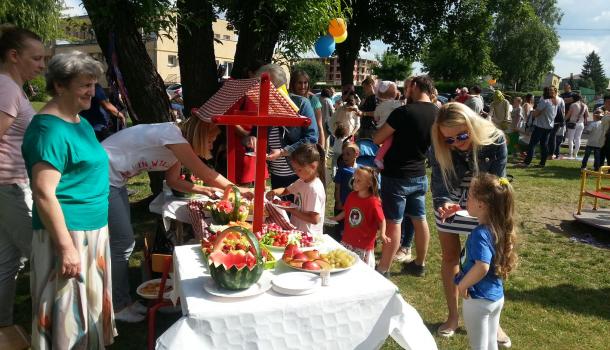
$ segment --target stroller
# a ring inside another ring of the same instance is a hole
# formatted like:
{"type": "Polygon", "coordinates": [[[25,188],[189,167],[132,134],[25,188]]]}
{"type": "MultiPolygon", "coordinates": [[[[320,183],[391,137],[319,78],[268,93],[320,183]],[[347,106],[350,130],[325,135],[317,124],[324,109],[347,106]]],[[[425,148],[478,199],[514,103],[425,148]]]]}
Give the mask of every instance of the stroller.
{"type": "Polygon", "coordinates": [[[357,139],[356,143],[360,149],[360,156],[356,159],[356,163],[360,166],[366,166],[376,168],[374,161],[376,155],[379,148],[371,139],[365,138],[357,139]]]}

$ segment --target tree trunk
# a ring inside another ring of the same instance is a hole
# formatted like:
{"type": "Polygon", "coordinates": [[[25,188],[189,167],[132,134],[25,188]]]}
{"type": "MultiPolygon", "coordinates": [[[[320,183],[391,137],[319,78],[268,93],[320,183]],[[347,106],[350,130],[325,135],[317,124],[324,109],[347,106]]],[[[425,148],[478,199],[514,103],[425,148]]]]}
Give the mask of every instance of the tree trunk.
{"type": "MultiPolygon", "coordinates": [[[[170,107],[168,97],[165,91],[164,83],[147,52],[140,29],[136,27],[131,2],[126,0],[107,1],[103,0],[82,0],[93,26],[98,43],[108,61],[112,54],[116,54],[118,67],[122,75],[131,108],[130,112],[135,112],[134,123],[149,123],[166,122],[171,120],[169,111],[170,107]],[[111,34],[114,39],[115,52],[110,52],[110,47],[111,34]]],[[[111,68],[112,62],[107,62],[111,68]]]]}
{"type": "Polygon", "coordinates": [[[231,76],[235,78],[247,78],[247,72],[249,68],[261,64],[266,64],[271,62],[275,47],[279,39],[279,33],[283,26],[283,21],[288,20],[282,16],[275,16],[271,9],[270,9],[263,4],[262,10],[260,7],[261,0],[242,1],[240,12],[241,16],[236,26],[239,31],[239,36],[234,59],[234,64],[231,76]],[[259,16],[266,18],[258,23],[259,29],[256,22],[259,16]]]}
{"type": "Polygon", "coordinates": [[[353,73],[356,60],[359,56],[359,52],[361,48],[361,27],[364,26],[359,24],[370,20],[369,7],[369,0],[359,0],[352,4],[352,19],[348,21],[347,31],[348,33],[347,39],[342,43],[336,45],[336,53],[339,59],[342,86],[354,83],[354,75],[353,73]]]}
{"type": "Polygon", "coordinates": [[[210,1],[202,0],[179,0],[177,4],[180,20],[177,27],[180,71],[184,103],[184,115],[190,115],[191,108],[198,108],[218,90],[218,79],[215,61],[214,38],[212,23],[215,19],[214,10],[210,1]]]}

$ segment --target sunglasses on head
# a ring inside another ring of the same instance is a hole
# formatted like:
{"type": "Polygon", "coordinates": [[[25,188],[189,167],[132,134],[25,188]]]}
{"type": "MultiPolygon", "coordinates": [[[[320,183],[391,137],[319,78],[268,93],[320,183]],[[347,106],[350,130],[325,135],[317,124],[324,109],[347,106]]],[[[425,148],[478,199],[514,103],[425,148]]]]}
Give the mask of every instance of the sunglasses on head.
{"type": "Polygon", "coordinates": [[[447,137],[445,138],[445,142],[450,145],[455,143],[457,141],[465,141],[469,139],[469,135],[468,131],[466,131],[456,135],[455,137],[447,137]]]}

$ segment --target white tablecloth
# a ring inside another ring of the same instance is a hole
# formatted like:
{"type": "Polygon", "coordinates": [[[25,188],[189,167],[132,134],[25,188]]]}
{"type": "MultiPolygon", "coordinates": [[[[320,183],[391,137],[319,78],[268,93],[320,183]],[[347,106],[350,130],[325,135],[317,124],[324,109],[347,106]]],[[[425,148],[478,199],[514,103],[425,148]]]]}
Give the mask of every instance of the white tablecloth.
{"type": "MultiPolygon", "coordinates": [[[[389,334],[405,349],[437,349],[433,338],[415,309],[404,301],[395,285],[361,262],[348,271],[332,274],[329,287],[322,287],[312,294],[301,296],[285,296],[270,290],[258,296],[237,299],[217,297],[207,293],[203,287],[205,281],[211,278],[203,264],[199,245],[176,246],[174,254],[175,295],[180,297],[183,317],[157,339],[156,349],[375,349],[381,347],[389,334]]],[[[277,274],[293,270],[281,263],[272,273],[277,274]]],[[[326,244],[330,246],[338,244],[326,235],[326,244]]]]}
{"type": "Polygon", "coordinates": [[[171,219],[176,220],[184,223],[191,224],[191,218],[190,218],[187,205],[191,198],[182,198],[173,196],[170,191],[169,193],[161,192],[149,205],[149,210],[154,213],[160,214],[162,216],[164,224],[166,230],[169,230],[171,219]]]}

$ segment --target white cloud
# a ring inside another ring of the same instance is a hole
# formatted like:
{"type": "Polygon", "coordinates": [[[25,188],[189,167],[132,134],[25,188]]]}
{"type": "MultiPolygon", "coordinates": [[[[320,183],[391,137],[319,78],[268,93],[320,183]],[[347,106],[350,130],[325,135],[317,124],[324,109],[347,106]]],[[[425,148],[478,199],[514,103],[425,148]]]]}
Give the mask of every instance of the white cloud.
{"type": "Polygon", "coordinates": [[[602,11],[600,15],[593,17],[593,21],[597,22],[603,20],[607,23],[607,22],[610,18],[610,11],[602,11]]]}

